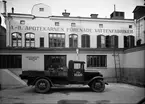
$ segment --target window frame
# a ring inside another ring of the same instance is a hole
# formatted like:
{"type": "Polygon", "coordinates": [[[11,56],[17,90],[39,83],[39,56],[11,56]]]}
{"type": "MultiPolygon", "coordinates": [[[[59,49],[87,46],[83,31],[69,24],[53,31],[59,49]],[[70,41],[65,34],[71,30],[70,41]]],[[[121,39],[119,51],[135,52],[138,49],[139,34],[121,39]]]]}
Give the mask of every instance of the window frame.
{"type": "Polygon", "coordinates": [[[77,34],[69,34],[69,46],[70,48],[78,48],[78,35],[77,34]],[[77,37],[75,41],[75,37],[74,36],[76,36],[77,37]],[[72,43],[71,43],[72,42],[72,43]],[[72,45],[71,45],[72,44],[72,45]]]}
{"type": "Polygon", "coordinates": [[[5,55],[0,55],[0,62],[1,60],[0,65],[0,69],[3,68],[22,68],[22,55],[9,55],[3,54],[5,55]]]}
{"type": "Polygon", "coordinates": [[[129,28],[132,29],[133,27],[133,25],[129,25],[129,28]]]}
{"type": "Polygon", "coordinates": [[[76,23],[71,23],[71,27],[76,27],[76,23]]]}
{"type": "Polygon", "coordinates": [[[103,24],[99,24],[99,28],[103,28],[103,24]]]}
{"type": "Polygon", "coordinates": [[[86,34],[82,34],[84,35],[81,35],[81,44],[82,48],[90,48],[90,35],[86,34]],[[84,39],[84,40],[83,41],[83,39],[84,39]]]}
{"type": "Polygon", "coordinates": [[[39,11],[42,12],[44,11],[44,8],[39,8],[39,11]]]}
{"type": "Polygon", "coordinates": [[[50,36],[47,37],[49,38],[49,48],[64,48],[65,47],[65,33],[49,33],[48,35],[50,36]],[[59,39],[59,35],[61,38],[59,39]],[[53,42],[51,43],[51,42],[53,42]],[[64,37],[64,38],[63,38],[64,37]],[[63,39],[63,40],[62,40],[63,39]],[[56,42],[56,43],[55,43],[56,42]],[[60,42],[60,43],[59,42],[60,42]],[[55,45],[56,45],[56,46],[55,45]]]}
{"type": "Polygon", "coordinates": [[[35,47],[35,34],[31,32],[25,33],[25,47],[35,47]],[[29,34],[29,38],[27,38],[27,36],[26,35],[29,34]],[[34,35],[34,38],[30,38],[33,37],[33,36],[30,35],[34,35]],[[29,46],[26,45],[29,44],[29,46]],[[32,39],[34,39],[34,41],[32,39]],[[34,45],[32,45],[33,43],[34,45]],[[27,40],[28,39],[28,40],[27,40]]]}
{"type": "Polygon", "coordinates": [[[22,34],[18,32],[14,32],[11,34],[11,39],[12,39],[12,47],[22,47],[22,34]],[[15,39],[16,39],[16,42],[14,42],[13,34],[16,34],[16,38],[15,39]],[[18,33],[20,35],[21,38],[18,37],[18,33]],[[16,46],[14,46],[14,43],[16,43],[16,46]],[[20,46],[19,46],[19,43],[20,43],[20,46]],[[20,42],[19,42],[20,41],[20,42]]]}
{"type": "Polygon", "coordinates": [[[59,22],[55,22],[55,26],[59,26],[60,25],[59,22]]]}
{"type": "Polygon", "coordinates": [[[67,55],[44,55],[44,61],[45,59],[44,63],[45,65],[44,66],[45,68],[43,69],[48,70],[48,68],[51,68],[52,64],[52,62],[54,66],[57,62],[58,61],[61,63],[57,65],[60,65],[62,67],[67,67],[67,55]],[[60,59],[59,60],[57,59],[59,56],[60,59]],[[56,59],[54,58],[57,57],[56,59]],[[55,63],[55,61],[56,61],[56,62],[55,63]]]}
{"type": "Polygon", "coordinates": [[[107,55],[87,55],[87,68],[92,68],[90,67],[99,68],[106,68],[107,66],[107,55]],[[102,63],[103,61],[103,65],[102,63]],[[103,58],[104,58],[104,59],[103,60],[103,58]]]}
{"type": "Polygon", "coordinates": [[[102,34],[98,35],[97,35],[96,39],[97,37],[97,48],[106,48],[106,36],[102,34]],[[104,45],[102,41],[102,39],[103,41],[102,36],[104,39],[104,45]]]}
{"type": "Polygon", "coordinates": [[[39,40],[40,38],[40,47],[44,47],[44,37],[40,37],[39,40]],[[43,39],[43,43],[42,40],[41,39],[43,39]]]}

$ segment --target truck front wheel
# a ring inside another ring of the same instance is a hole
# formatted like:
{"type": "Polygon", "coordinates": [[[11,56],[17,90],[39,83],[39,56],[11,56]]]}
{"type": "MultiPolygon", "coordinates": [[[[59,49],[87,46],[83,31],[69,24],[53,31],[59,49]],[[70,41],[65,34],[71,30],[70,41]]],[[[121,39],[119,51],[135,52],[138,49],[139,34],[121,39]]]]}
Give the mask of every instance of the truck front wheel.
{"type": "Polygon", "coordinates": [[[39,93],[45,93],[49,91],[51,87],[50,84],[50,82],[46,79],[38,79],[35,84],[35,91],[39,93]]]}
{"type": "Polygon", "coordinates": [[[105,84],[104,81],[100,80],[94,80],[91,84],[90,86],[93,91],[98,92],[103,92],[105,88],[105,84]]]}

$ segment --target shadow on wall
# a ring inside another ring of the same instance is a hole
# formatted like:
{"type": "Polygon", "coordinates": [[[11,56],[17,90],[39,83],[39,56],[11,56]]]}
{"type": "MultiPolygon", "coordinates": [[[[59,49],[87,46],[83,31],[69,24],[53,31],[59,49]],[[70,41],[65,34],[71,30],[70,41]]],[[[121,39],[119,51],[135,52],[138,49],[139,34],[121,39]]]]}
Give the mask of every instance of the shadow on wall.
{"type": "Polygon", "coordinates": [[[0,24],[0,48],[5,48],[6,46],[6,29],[2,26],[0,24]]]}

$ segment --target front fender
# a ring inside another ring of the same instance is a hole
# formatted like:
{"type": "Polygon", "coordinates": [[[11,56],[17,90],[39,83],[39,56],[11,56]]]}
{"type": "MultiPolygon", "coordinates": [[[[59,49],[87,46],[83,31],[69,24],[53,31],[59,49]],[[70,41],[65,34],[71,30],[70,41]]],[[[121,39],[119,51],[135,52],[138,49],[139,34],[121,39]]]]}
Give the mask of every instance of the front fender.
{"type": "Polygon", "coordinates": [[[95,76],[97,77],[93,77],[93,78],[89,80],[87,84],[89,84],[94,80],[99,80],[97,79],[102,80],[104,80],[104,78],[100,76],[95,76]]]}

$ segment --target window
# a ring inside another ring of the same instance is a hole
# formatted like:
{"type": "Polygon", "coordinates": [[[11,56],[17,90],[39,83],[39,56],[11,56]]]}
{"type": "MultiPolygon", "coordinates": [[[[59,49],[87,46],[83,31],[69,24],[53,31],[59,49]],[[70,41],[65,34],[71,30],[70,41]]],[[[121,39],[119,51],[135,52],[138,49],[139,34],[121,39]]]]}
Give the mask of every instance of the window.
{"type": "Polygon", "coordinates": [[[39,8],[39,11],[42,11],[40,12],[44,11],[44,8],[39,8]]]}
{"type": "Polygon", "coordinates": [[[34,33],[26,33],[25,36],[25,46],[28,47],[35,47],[35,37],[34,33]]]}
{"type": "Polygon", "coordinates": [[[0,68],[22,68],[22,56],[20,55],[0,55],[0,68]]]}
{"type": "Polygon", "coordinates": [[[127,36],[124,36],[124,48],[131,48],[135,46],[135,37],[131,35],[127,36]]]}
{"type": "Polygon", "coordinates": [[[22,38],[21,33],[15,32],[16,33],[12,33],[12,46],[15,47],[21,47],[22,45],[22,38]]]}
{"type": "Polygon", "coordinates": [[[106,37],[106,48],[110,48],[111,46],[111,38],[108,34],[106,37]]]}
{"type": "Polygon", "coordinates": [[[132,28],[132,25],[129,25],[129,28],[132,28]]]}
{"type": "Polygon", "coordinates": [[[116,12],[116,16],[119,16],[119,12],[116,12]]]}
{"type": "Polygon", "coordinates": [[[103,35],[98,35],[97,38],[97,47],[100,48],[105,48],[106,47],[105,43],[106,39],[105,41],[105,36],[103,35]]]}
{"type": "Polygon", "coordinates": [[[87,67],[107,67],[107,55],[87,55],[87,67]]]}
{"type": "Polygon", "coordinates": [[[86,48],[90,47],[90,36],[86,34],[83,34],[82,37],[82,46],[83,48],[88,47],[86,48]]]}
{"type": "Polygon", "coordinates": [[[66,67],[66,55],[46,55],[44,56],[45,62],[44,61],[45,65],[45,70],[49,69],[47,68],[53,68],[51,67],[55,68],[62,67],[66,67]]]}
{"type": "Polygon", "coordinates": [[[69,37],[69,47],[72,48],[77,48],[78,46],[78,35],[76,34],[70,34],[69,37]]]}
{"type": "Polygon", "coordinates": [[[63,33],[50,33],[49,36],[49,47],[65,47],[65,34],[63,33]]]}
{"type": "Polygon", "coordinates": [[[120,16],[124,16],[124,13],[122,12],[120,12],[120,16]]]}
{"type": "Polygon", "coordinates": [[[111,38],[110,45],[111,43],[111,48],[118,48],[118,36],[114,35],[112,35],[111,38]]]}
{"type": "Polygon", "coordinates": [[[71,23],[71,26],[74,27],[77,25],[75,23],[71,23]]]}
{"type": "Polygon", "coordinates": [[[24,26],[25,22],[24,20],[20,20],[20,24],[23,24],[24,26]]]}
{"type": "Polygon", "coordinates": [[[55,22],[55,26],[59,26],[59,22],[55,22]]]}
{"type": "Polygon", "coordinates": [[[103,24],[99,24],[99,28],[103,28],[103,24]]]}
{"type": "Polygon", "coordinates": [[[141,45],[141,39],[137,40],[136,44],[137,46],[141,45]]]}
{"type": "Polygon", "coordinates": [[[44,47],[44,37],[40,37],[40,47],[44,47]]]}

